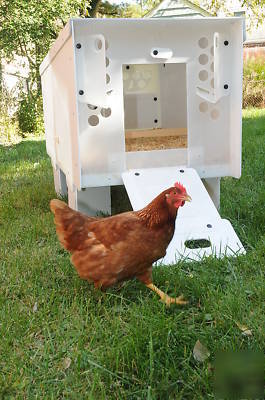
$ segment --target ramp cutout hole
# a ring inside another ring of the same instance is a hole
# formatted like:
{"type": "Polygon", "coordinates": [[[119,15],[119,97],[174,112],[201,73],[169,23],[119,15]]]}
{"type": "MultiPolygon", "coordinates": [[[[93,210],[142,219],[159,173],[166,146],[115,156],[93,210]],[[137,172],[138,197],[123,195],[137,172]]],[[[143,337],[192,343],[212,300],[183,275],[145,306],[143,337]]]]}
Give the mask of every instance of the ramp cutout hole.
{"type": "Polygon", "coordinates": [[[189,240],[186,240],[185,243],[184,243],[187,248],[192,249],[203,248],[207,248],[211,247],[211,242],[209,240],[205,239],[193,239],[189,240]]]}

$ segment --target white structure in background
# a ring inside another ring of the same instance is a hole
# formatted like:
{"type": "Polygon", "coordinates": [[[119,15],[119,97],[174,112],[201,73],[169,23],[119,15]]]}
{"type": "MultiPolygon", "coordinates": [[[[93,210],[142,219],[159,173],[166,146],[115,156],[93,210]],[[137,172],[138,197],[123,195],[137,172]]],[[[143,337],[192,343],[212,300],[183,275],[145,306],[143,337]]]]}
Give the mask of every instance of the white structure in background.
{"type": "Polygon", "coordinates": [[[213,251],[218,255],[244,252],[243,248],[230,223],[221,219],[213,204],[219,205],[220,177],[229,176],[239,178],[241,173],[241,104],[242,82],[242,18],[206,18],[196,19],[185,18],[177,20],[169,19],[120,20],[114,19],[71,19],[54,44],[41,66],[47,151],[53,164],[56,191],[64,194],[68,188],[69,206],[92,215],[99,211],[111,212],[110,187],[124,182],[134,208],[142,207],[153,196],[178,179],[184,182],[194,201],[181,214],[187,227],[179,240],[173,239],[170,252],[165,262],[170,263],[181,253],[195,259],[205,253],[205,249],[191,249],[185,245],[188,239],[209,239],[213,251]],[[149,139],[158,141],[157,148],[142,150],[140,144],[135,151],[128,151],[126,140],[140,141],[149,139]],[[177,140],[180,135],[187,135],[187,145],[179,149],[177,140]],[[174,145],[158,144],[168,137],[173,138],[174,145]],[[203,179],[211,198],[199,179],[203,179]]]}

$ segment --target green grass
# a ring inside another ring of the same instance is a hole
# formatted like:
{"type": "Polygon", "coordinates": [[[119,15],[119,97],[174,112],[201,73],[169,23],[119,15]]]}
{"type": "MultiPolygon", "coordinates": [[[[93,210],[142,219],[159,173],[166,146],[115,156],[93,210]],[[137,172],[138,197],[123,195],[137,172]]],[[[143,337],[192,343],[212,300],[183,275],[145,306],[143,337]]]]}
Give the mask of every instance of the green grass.
{"type": "MultiPolygon", "coordinates": [[[[169,268],[158,267],[154,271],[154,281],[160,287],[173,295],[184,294],[190,301],[188,306],[166,308],[153,293],[136,281],[127,282],[121,289],[114,288],[103,294],[79,278],[70,263],[68,254],[61,249],[56,237],[52,216],[49,210],[49,200],[55,196],[50,162],[46,154],[44,141],[28,139],[18,144],[0,148],[0,335],[0,399],[183,399],[213,399],[213,374],[211,366],[218,351],[223,350],[253,349],[262,352],[264,348],[265,310],[264,306],[265,292],[264,278],[265,266],[265,183],[265,110],[251,110],[244,113],[243,128],[243,171],[241,180],[227,178],[222,180],[221,195],[221,215],[230,220],[247,250],[247,255],[219,260],[210,258],[199,263],[181,263],[169,268]],[[193,359],[192,350],[198,338],[211,352],[210,358],[202,364],[193,359]],[[245,324],[252,332],[252,336],[244,336],[236,323],[245,324]]],[[[113,193],[116,203],[120,200],[116,211],[124,206],[120,189],[116,189],[113,193]]]]}

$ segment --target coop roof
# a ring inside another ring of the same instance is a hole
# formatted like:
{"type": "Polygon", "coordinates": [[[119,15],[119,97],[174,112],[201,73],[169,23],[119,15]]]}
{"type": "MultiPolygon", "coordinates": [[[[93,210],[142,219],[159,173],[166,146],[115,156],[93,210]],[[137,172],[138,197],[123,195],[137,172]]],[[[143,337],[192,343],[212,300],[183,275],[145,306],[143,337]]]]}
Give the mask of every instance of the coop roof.
{"type": "Polygon", "coordinates": [[[212,15],[207,11],[188,0],[163,0],[159,5],[147,14],[144,16],[151,18],[171,18],[188,17],[192,18],[211,17],[212,15]]]}

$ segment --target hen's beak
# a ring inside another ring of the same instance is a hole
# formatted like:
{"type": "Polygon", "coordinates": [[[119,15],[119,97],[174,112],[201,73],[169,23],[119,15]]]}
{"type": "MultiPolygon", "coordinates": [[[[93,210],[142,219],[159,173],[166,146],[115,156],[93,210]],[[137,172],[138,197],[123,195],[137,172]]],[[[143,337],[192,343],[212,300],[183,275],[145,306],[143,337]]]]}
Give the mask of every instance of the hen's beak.
{"type": "Polygon", "coordinates": [[[183,198],[184,201],[191,202],[192,200],[192,199],[187,193],[183,198]]]}

